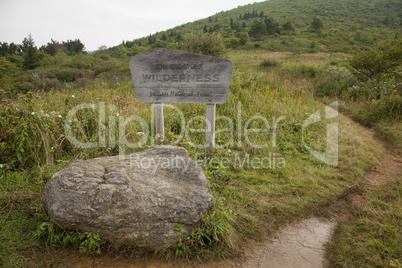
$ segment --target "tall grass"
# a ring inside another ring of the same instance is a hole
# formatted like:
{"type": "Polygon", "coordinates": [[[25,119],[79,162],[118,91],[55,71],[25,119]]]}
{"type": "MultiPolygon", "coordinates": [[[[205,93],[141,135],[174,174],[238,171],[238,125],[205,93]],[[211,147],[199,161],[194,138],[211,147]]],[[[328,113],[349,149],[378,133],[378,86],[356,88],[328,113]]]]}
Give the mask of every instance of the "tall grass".
{"type": "Polygon", "coordinates": [[[351,222],[341,225],[339,229],[336,237],[330,249],[332,253],[331,260],[335,267],[401,267],[402,263],[402,252],[401,248],[402,240],[402,229],[400,220],[402,216],[401,197],[402,192],[401,177],[390,181],[368,197],[367,198],[368,203],[359,214],[359,218],[351,222]]]}
{"type": "MultiPolygon", "coordinates": [[[[202,146],[194,147],[205,143],[205,134],[189,130],[187,135],[183,135],[184,129],[205,129],[205,104],[180,104],[165,107],[165,141],[157,141],[149,134],[144,145],[134,148],[127,145],[123,153],[138,151],[160,144],[177,144],[188,149],[192,158],[197,159],[207,175],[214,197],[223,201],[206,220],[203,227],[174,247],[170,254],[195,257],[227,256],[239,250],[247,239],[258,238],[273,231],[286,222],[306,216],[334,199],[378,161],[383,149],[370,134],[342,115],[335,120],[339,125],[339,167],[330,167],[309,154],[302,142],[302,134],[306,144],[317,151],[325,151],[326,141],[326,124],[324,120],[310,126],[303,133],[303,123],[317,111],[325,115],[325,105],[329,103],[328,99],[315,100],[313,93],[314,75],[319,68],[295,63],[291,66],[282,63],[266,70],[259,65],[268,55],[231,52],[228,56],[235,64],[228,101],[224,104],[217,106],[217,149],[208,154],[202,146]],[[182,126],[179,111],[184,115],[187,127],[182,126]],[[250,145],[264,145],[261,149],[250,145]],[[214,243],[208,244],[210,238],[214,243]]],[[[121,120],[136,115],[145,119],[147,129],[151,129],[152,105],[137,102],[131,82],[105,82],[79,88],[72,86],[59,91],[40,91],[3,100],[0,106],[1,129],[0,134],[2,167],[0,173],[2,181],[0,196],[1,205],[9,209],[1,211],[3,221],[7,223],[0,233],[0,241],[9,241],[1,247],[3,265],[7,265],[23,258],[24,250],[38,246],[31,236],[35,229],[35,224],[46,217],[39,207],[42,188],[53,172],[58,171],[77,158],[89,158],[120,153],[119,131],[121,120]],[[70,124],[75,137],[84,142],[99,142],[99,112],[102,104],[105,108],[105,120],[101,129],[107,133],[104,147],[82,149],[76,148],[66,136],[65,123],[70,124]],[[89,104],[88,108],[79,111],[70,123],[65,118],[71,109],[83,103],[89,104]],[[114,142],[109,135],[114,127],[116,131],[114,142]],[[24,202],[26,195],[33,196],[29,204],[24,202]]],[[[124,134],[126,140],[133,144],[141,140],[136,132],[145,132],[140,124],[134,121],[127,125],[124,134]]],[[[300,57],[288,53],[271,55],[277,59],[300,57]]],[[[321,63],[313,61],[314,66],[321,63]]]]}

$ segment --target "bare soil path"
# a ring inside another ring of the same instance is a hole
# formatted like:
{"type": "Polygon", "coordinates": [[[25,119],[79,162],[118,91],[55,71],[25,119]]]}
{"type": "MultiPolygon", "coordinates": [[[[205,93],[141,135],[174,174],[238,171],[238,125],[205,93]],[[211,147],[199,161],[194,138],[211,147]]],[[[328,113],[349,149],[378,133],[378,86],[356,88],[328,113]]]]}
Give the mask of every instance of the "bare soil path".
{"type": "Polygon", "coordinates": [[[329,207],[322,217],[313,216],[298,223],[287,226],[281,230],[272,238],[267,238],[265,242],[256,244],[255,248],[247,251],[247,259],[238,266],[250,268],[259,267],[264,268],[311,267],[327,267],[328,263],[326,259],[326,245],[330,240],[333,232],[338,224],[356,217],[363,207],[365,202],[365,196],[375,190],[379,186],[400,175],[402,171],[402,159],[394,154],[388,149],[383,158],[376,168],[365,175],[364,179],[354,184],[345,194],[329,207]]]}

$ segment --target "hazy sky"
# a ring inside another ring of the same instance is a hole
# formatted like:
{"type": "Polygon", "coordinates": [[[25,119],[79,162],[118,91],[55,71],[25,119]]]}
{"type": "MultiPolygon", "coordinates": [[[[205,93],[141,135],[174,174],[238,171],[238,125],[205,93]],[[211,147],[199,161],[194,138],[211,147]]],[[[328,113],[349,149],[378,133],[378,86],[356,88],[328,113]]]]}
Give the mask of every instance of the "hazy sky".
{"type": "Polygon", "coordinates": [[[87,50],[95,50],[104,44],[108,47],[118,45],[124,40],[131,40],[145,36],[158,31],[162,31],[182,24],[211,16],[223,10],[230,10],[238,6],[261,1],[261,0],[143,0],[58,0],[0,0],[0,42],[14,43],[21,44],[23,39],[31,33],[35,43],[38,47],[47,43],[52,39],[60,42],[79,38],[85,45],[87,50]]]}

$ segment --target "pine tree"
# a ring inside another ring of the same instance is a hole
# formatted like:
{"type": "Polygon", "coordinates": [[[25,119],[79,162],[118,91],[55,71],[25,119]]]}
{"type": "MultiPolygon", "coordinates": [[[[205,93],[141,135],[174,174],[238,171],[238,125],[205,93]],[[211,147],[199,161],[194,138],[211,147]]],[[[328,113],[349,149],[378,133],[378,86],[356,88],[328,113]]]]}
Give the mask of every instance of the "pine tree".
{"type": "Polygon", "coordinates": [[[322,20],[316,17],[313,19],[312,26],[315,31],[319,30],[323,28],[323,24],[322,20]]]}
{"type": "Polygon", "coordinates": [[[31,34],[26,38],[24,38],[22,48],[24,54],[23,55],[23,63],[24,69],[29,70],[34,69],[39,66],[39,58],[37,52],[37,48],[33,39],[31,35],[31,34]]]}
{"type": "Polygon", "coordinates": [[[259,20],[255,20],[251,26],[251,28],[249,34],[251,37],[260,38],[264,35],[266,35],[267,31],[266,30],[266,26],[263,22],[259,20]]]}
{"type": "Polygon", "coordinates": [[[67,42],[63,42],[63,45],[66,47],[69,54],[69,55],[73,55],[82,53],[84,51],[85,47],[83,43],[78,39],[74,40],[67,40],[67,42]]]}
{"type": "Polygon", "coordinates": [[[292,24],[291,21],[288,21],[282,25],[282,29],[287,32],[294,31],[295,31],[295,29],[292,24]]]}
{"type": "Polygon", "coordinates": [[[279,24],[276,22],[275,22],[273,18],[270,18],[266,17],[265,19],[265,23],[267,31],[267,33],[270,35],[274,35],[272,34],[278,33],[279,35],[280,31],[279,24]]]}

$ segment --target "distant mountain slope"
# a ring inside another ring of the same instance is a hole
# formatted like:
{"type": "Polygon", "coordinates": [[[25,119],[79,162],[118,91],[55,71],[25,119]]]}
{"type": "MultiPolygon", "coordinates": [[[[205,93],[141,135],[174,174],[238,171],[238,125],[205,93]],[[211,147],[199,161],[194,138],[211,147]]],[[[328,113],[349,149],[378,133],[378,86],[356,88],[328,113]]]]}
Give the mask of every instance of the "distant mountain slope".
{"type": "Polygon", "coordinates": [[[135,44],[146,46],[150,45],[154,47],[174,47],[187,34],[198,31],[219,33],[223,36],[228,47],[249,49],[255,47],[260,47],[272,50],[311,52],[320,51],[333,51],[350,52],[364,46],[370,45],[377,40],[388,37],[401,36],[402,16],[402,0],[396,0],[273,0],[246,5],[227,11],[220,12],[207,18],[189,23],[130,42],[125,42],[124,45],[129,47],[135,44]],[[239,42],[242,37],[244,40],[245,32],[249,37],[246,42],[239,42]],[[318,24],[311,26],[314,18],[318,24]]]}

